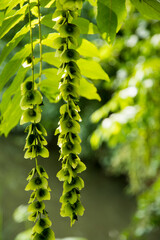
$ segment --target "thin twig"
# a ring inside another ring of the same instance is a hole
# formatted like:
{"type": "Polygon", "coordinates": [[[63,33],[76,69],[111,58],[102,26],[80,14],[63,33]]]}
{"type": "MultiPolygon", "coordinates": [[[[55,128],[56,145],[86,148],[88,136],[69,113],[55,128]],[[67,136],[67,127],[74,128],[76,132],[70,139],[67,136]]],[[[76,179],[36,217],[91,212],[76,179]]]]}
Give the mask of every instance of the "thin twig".
{"type": "Polygon", "coordinates": [[[40,54],[40,64],[39,79],[39,84],[41,82],[42,70],[42,38],[41,25],[41,21],[40,6],[40,1],[38,0],[38,17],[39,31],[39,40],[40,54]]]}
{"type": "Polygon", "coordinates": [[[33,37],[32,33],[31,18],[31,13],[30,0],[28,0],[28,6],[29,14],[28,12],[29,19],[30,33],[30,37],[31,51],[32,66],[32,74],[33,88],[34,90],[34,63],[33,48],[33,37]]]}

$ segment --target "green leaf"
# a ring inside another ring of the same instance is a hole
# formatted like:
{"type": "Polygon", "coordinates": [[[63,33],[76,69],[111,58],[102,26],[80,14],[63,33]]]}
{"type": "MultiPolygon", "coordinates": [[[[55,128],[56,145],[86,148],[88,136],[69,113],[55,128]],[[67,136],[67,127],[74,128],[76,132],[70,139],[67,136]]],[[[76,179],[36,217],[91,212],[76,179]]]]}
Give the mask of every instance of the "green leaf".
{"type": "MultiPolygon", "coordinates": [[[[1,65],[2,61],[4,61],[4,60],[9,54],[18,44],[26,35],[29,31],[29,24],[28,24],[24,26],[20,31],[16,33],[12,40],[6,44],[6,45],[3,49],[0,55],[0,63],[1,65]]],[[[33,29],[38,22],[38,20],[33,20],[31,24],[32,26],[33,29]]]]}
{"type": "MultiPolygon", "coordinates": [[[[20,82],[22,82],[24,78],[26,73],[26,69],[20,68],[14,80],[10,86],[4,93],[2,99],[2,101],[0,105],[0,109],[2,114],[1,119],[2,117],[0,128],[0,134],[4,134],[6,137],[9,133],[18,123],[22,114],[22,111],[19,104],[20,104],[21,97],[20,86],[20,82]]],[[[33,79],[32,78],[32,76],[31,76],[26,79],[27,80],[33,79]]],[[[40,75],[36,74],[35,74],[35,79],[40,75]]]]}
{"type": "Polygon", "coordinates": [[[92,23],[88,20],[81,17],[78,18],[73,20],[72,23],[76,24],[80,29],[80,33],[83,34],[99,34],[99,33],[98,29],[96,25],[92,23]]]}
{"type": "Polygon", "coordinates": [[[1,123],[0,126],[0,135],[4,134],[7,138],[7,136],[12,129],[17,125],[22,114],[22,110],[21,110],[19,105],[21,97],[21,94],[19,89],[15,95],[7,108],[2,117],[1,123]]]}
{"type": "Polygon", "coordinates": [[[2,97],[2,100],[0,106],[1,114],[3,114],[4,113],[6,109],[9,105],[12,100],[12,97],[17,91],[18,88],[20,91],[20,85],[24,79],[26,74],[28,70],[29,69],[21,67],[15,77],[12,83],[7,89],[4,93],[2,97]]]}
{"type": "MultiPolygon", "coordinates": [[[[10,10],[11,10],[20,3],[24,2],[24,0],[15,0],[17,1],[13,0],[1,0],[0,5],[0,10],[5,9],[6,9],[8,6],[10,10]]],[[[8,12],[8,9],[7,10],[8,12]]]]}
{"type": "MultiPolygon", "coordinates": [[[[1,78],[0,85],[0,91],[2,91],[2,90],[5,85],[9,80],[17,71],[21,65],[24,58],[25,59],[30,53],[31,49],[30,44],[26,44],[24,48],[15,54],[11,60],[6,64],[1,74],[0,75],[0,80],[1,78]]],[[[34,48],[35,46],[38,42],[38,40],[34,42],[34,48]]]]}
{"type": "Polygon", "coordinates": [[[102,36],[102,38],[106,40],[109,44],[113,43],[114,39],[115,39],[118,22],[117,17],[113,10],[112,9],[112,0],[110,2],[109,0],[110,4],[108,7],[105,3],[106,2],[102,2],[102,0],[99,0],[98,3],[98,8],[97,21],[97,25],[100,32],[102,36]]]}
{"type": "Polygon", "coordinates": [[[77,61],[77,63],[81,71],[81,74],[86,77],[88,78],[95,79],[102,79],[108,81],[109,81],[109,78],[107,74],[102,68],[99,63],[92,60],[81,59],[77,61]]]}
{"type": "Polygon", "coordinates": [[[55,24],[54,20],[53,22],[52,19],[52,15],[54,14],[50,13],[52,14],[48,14],[42,17],[41,22],[42,24],[48,27],[53,29],[53,28],[55,24]]]}
{"type": "Polygon", "coordinates": [[[99,57],[99,52],[97,48],[94,44],[89,41],[85,39],[82,39],[82,42],[80,46],[77,50],[80,54],[81,55],[85,56],[86,57],[99,57]]]}
{"type": "Polygon", "coordinates": [[[53,43],[55,38],[59,37],[59,34],[57,33],[51,33],[46,36],[48,37],[46,37],[42,40],[42,44],[52,48],[54,48],[54,47],[53,43]]]}
{"type": "Polygon", "coordinates": [[[0,28],[1,26],[5,16],[4,13],[5,12],[0,12],[0,28]]]}
{"type": "MultiPolygon", "coordinates": [[[[111,10],[116,14],[118,23],[117,24],[117,33],[119,29],[120,29],[123,22],[126,17],[127,13],[125,4],[125,0],[108,0],[102,1],[104,0],[99,0],[100,2],[104,4],[111,10]]],[[[110,14],[112,14],[111,12],[110,14]]]]}
{"type": "Polygon", "coordinates": [[[53,68],[51,68],[43,70],[43,73],[46,77],[46,79],[41,82],[40,87],[41,90],[44,94],[49,100],[50,102],[54,102],[59,100],[59,92],[58,88],[60,79],[60,77],[61,76],[57,75],[57,69],[53,68]]]}
{"type": "Polygon", "coordinates": [[[98,93],[97,94],[97,90],[93,83],[90,82],[83,78],[80,81],[80,90],[79,88],[80,96],[81,96],[91,100],[94,99],[99,100],[97,101],[101,101],[101,99],[98,93]]]}
{"type": "Polygon", "coordinates": [[[8,6],[7,10],[7,14],[9,12],[19,4],[23,5],[22,4],[27,0],[15,0],[17,1],[13,0],[9,0],[11,1],[8,1],[8,5],[7,8],[8,6]]]}
{"type": "Polygon", "coordinates": [[[142,15],[143,15],[148,18],[160,20],[160,1],[158,0],[140,0],[142,1],[136,0],[131,0],[132,2],[142,15]]]}
{"type": "Polygon", "coordinates": [[[26,10],[27,10],[27,5],[25,5],[25,6],[20,9],[21,10],[16,11],[16,13],[12,16],[5,18],[5,20],[4,20],[0,29],[0,39],[4,37],[3,36],[7,34],[10,30],[11,29],[18,23],[24,19],[26,10]]]}
{"type": "Polygon", "coordinates": [[[51,8],[55,1],[56,0],[44,0],[42,1],[41,2],[41,7],[50,8],[51,8]]]}
{"type": "Polygon", "coordinates": [[[97,0],[88,0],[89,2],[92,6],[96,6],[97,4],[97,0]]]}
{"type": "MultiPolygon", "coordinates": [[[[61,64],[61,61],[56,57],[55,56],[55,52],[46,52],[48,53],[44,53],[42,59],[43,57],[43,61],[48,63],[49,64],[57,67],[58,68],[61,64]]],[[[55,70],[58,71],[57,69],[55,70]]],[[[57,72],[56,73],[57,75],[57,72]]]]}

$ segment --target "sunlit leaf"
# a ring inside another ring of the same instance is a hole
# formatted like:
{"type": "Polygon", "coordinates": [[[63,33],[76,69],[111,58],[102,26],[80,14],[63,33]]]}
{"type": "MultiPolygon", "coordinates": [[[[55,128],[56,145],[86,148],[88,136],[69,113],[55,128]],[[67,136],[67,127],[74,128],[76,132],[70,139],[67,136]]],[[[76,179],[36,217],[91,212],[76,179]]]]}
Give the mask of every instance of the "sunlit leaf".
{"type": "Polygon", "coordinates": [[[101,100],[101,99],[98,93],[97,94],[97,90],[93,83],[90,82],[83,78],[82,78],[80,82],[80,90],[79,88],[80,96],[81,96],[91,100],[91,99],[95,99],[99,101],[101,100]]]}
{"type": "Polygon", "coordinates": [[[82,42],[80,46],[77,50],[80,54],[81,55],[88,57],[99,57],[99,52],[96,46],[91,42],[85,39],[82,39],[82,42]]]}
{"type": "Polygon", "coordinates": [[[95,25],[88,20],[84,18],[79,17],[78,19],[73,20],[73,23],[77,25],[80,29],[80,33],[83,34],[98,34],[99,32],[96,25],[95,25]]]}
{"type": "Polygon", "coordinates": [[[132,2],[140,12],[143,15],[148,18],[160,20],[160,4],[159,0],[141,0],[143,1],[137,0],[131,0],[132,2]]]}
{"type": "Polygon", "coordinates": [[[43,61],[48,63],[49,64],[50,64],[56,67],[59,67],[61,63],[59,59],[56,57],[55,58],[55,53],[53,52],[47,52],[49,53],[44,53],[43,56],[43,61]]]}
{"type": "Polygon", "coordinates": [[[53,68],[49,68],[51,69],[47,69],[43,70],[43,74],[45,75],[46,79],[41,82],[40,86],[41,90],[46,96],[50,101],[50,102],[54,102],[59,100],[58,95],[59,97],[59,92],[58,88],[60,79],[60,77],[61,76],[57,75],[57,69],[53,68]]]}
{"type": "Polygon", "coordinates": [[[109,6],[105,4],[106,3],[101,0],[99,0],[98,3],[98,7],[97,24],[98,28],[102,36],[102,38],[106,40],[109,44],[113,43],[114,40],[116,35],[116,32],[118,24],[118,20],[116,15],[111,6],[112,6],[112,0],[110,1],[110,5],[109,6]]]}
{"type": "Polygon", "coordinates": [[[27,5],[25,5],[25,6],[20,9],[21,10],[16,11],[16,12],[13,16],[6,18],[5,19],[2,24],[1,28],[0,29],[0,39],[7,33],[18,23],[24,19],[25,13],[27,9],[27,5]]]}
{"type": "Polygon", "coordinates": [[[17,125],[22,114],[22,111],[19,105],[21,97],[20,89],[15,95],[7,108],[2,117],[0,128],[0,135],[4,134],[7,138],[8,133],[17,125]]]}
{"type": "MultiPolygon", "coordinates": [[[[1,74],[0,75],[0,80],[1,78],[0,85],[0,91],[2,91],[2,90],[5,85],[9,80],[17,71],[21,65],[24,58],[25,59],[30,53],[31,49],[30,44],[26,44],[24,48],[23,48],[13,56],[13,57],[5,66],[1,74]]],[[[38,41],[37,39],[37,42],[34,43],[34,47],[38,41]]]]}
{"type": "MultiPolygon", "coordinates": [[[[6,44],[6,45],[3,49],[0,55],[0,65],[8,55],[19,43],[26,35],[29,31],[29,24],[28,24],[24,26],[20,31],[16,33],[12,40],[6,44]]],[[[33,20],[32,23],[32,28],[34,28],[38,21],[37,20],[33,20]]]]}
{"type": "Polygon", "coordinates": [[[79,67],[81,71],[81,74],[86,77],[88,78],[95,79],[100,79],[104,80],[109,81],[109,78],[107,74],[102,68],[98,62],[91,60],[81,59],[77,61],[79,67]]]}
{"type": "Polygon", "coordinates": [[[7,89],[4,93],[2,97],[2,102],[1,100],[0,107],[1,112],[2,116],[3,114],[12,100],[12,98],[17,91],[18,88],[20,92],[20,85],[24,79],[26,74],[28,70],[29,69],[21,67],[19,70],[12,83],[7,89]]]}

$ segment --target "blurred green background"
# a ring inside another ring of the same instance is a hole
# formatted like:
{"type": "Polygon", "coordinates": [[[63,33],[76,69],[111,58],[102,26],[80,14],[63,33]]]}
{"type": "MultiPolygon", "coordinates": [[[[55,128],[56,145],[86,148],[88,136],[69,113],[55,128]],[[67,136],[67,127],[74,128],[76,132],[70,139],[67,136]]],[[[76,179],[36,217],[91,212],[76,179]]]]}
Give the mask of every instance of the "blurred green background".
{"type": "MultiPolygon", "coordinates": [[[[83,36],[93,42],[97,48],[98,56],[94,60],[99,62],[111,79],[110,83],[100,80],[93,81],[101,98],[101,102],[94,100],[80,99],[81,114],[83,121],[81,125],[82,150],[81,159],[87,164],[87,170],[82,175],[85,182],[85,188],[82,192],[82,201],[86,209],[85,214],[71,229],[69,225],[69,220],[61,218],[59,214],[60,204],[58,200],[62,191],[62,184],[56,179],[56,174],[60,168],[59,155],[57,144],[57,138],[54,134],[59,116],[59,107],[62,102],[56,103],[50,103],[45,97],[43,109],[43,123],[48,132],[48,137],[50,156],[49,160],[40,160],[50,176],[50,186],[52,190],[52,200],[46,205],[53,223],[53,227],[57,238],[74,237],[80,237],[90,240],[133,240],[137,239],[150,240],[157,240],[159,236],[160,212],[160,180],[159,176],[160,162],[160,86],[159,78],[160,74],[160,61],[159,57],[160,51],[160,22],[143,18],[129,3],[127,7],[128,15],[126,20],[118,34],[114,45],[110,46],[97,35],[90,36],[83,36]]],[[[22,126],[17,126],[10,134],[8,138],[0,137],[0,161],[1,171],[0,178],[1,182],[0,197],[0,239],[7,240],[13,239],[20,240],[30,240],[26,237],[20,236],[16,238],[17,234],[32,226],[26,220],[27,216],[26,207],[29,196],[24,190],[26,183],[27,174],[33,166],[33,161],[23,160],[23,148],[25,140],[24,130],[22,126]]],[[[81,15],[95,23],[95,9],[85,1],[81,15]]],[[[0,41],[1,50],[15,32],[10,31],[6,38],[0,41]]],[[[21,41],[16,49],[20,49],[30,38],[21,41]]],[[[49,29],[43,26],[43,32],[47,34],[49,29]]],[[[8,58],[8,60],[13,56],[14,52],[8,58]]]]}

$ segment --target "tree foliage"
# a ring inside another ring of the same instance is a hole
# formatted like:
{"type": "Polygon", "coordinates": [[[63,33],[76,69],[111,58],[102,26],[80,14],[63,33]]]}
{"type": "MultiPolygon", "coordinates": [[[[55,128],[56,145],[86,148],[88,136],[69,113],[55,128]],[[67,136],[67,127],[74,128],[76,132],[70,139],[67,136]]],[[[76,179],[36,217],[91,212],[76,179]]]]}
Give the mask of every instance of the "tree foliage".
{"type": "MultiPolygon", "coordinates": [[[[160,111],[155,106],[159,106],[159,86],[158,82],[159,72],[159,60],[156,55],[158,48],[154,41],[154,30],[149,37],[144,26],[135,34],[130,37],[129,29],[126,35],[127,39],[115,39],[121,28],[126,18],[130,3],[124,0],[88,0],[92,11],[96,13],[92,22],[80,15],[84,3],[80,0],[40,0],[16,0],[0,0],[0,39],[3,48],[0,57],[0,90],[1,94],[0,111],[0,134],[7,136],[12,129],[19,123],[23,124],[32,122],[27,128],[26,149],[25,158],[37,158],[37,156],[48,157],[48,151],[45,147],[46,141],[43,135],[45,131],[39,124],[41,117],[42,94],[53,104],[63,99],[65,103],[60,109],[61,118],[56,133],[59,134],[58,143],[60,147],[60,158],[62,162],[62,169],[57,175],[60,181],[64,181],[62,196],[60,200],[62,202],[61,215],[71,217],[71,224],[77,220],[77,215],[83,215],[84,209],[80,201],[80,191],[84,185],[83,181],[77,174],[85,170],[85,166],[80,160],[78,155],[81,151],[79,134],[80,128],[79,123],[81,119],[79,114],[78,97],[83,97],[89,100],[102,100],[97,91],[97,82],[101,82],[105,89],[107,84],[113,94],[112,98],[92,115],[92,121],[98,125],[91,138],[91,144],[94,150],[99,149],[103,141],[107,143],[109,149],[115,150],[115,155],[111,154],[109,164],[112,172],[126,173],[130,180],[130,191],[135,194],[143,192],[138,198],[138,210],[135,218],[137,222],[133,231],[125,233],[122,237],[140,237],[158,224],[159,214],[154,209],[158,209],[159,169],[159,150],[158,146],[159,140],[159,124],[160,111]],[[117,63],[117,77],[112,81],[112,76],[102,68],[110,58],[115,56],[122,60],[117,63]],[[32,82],[36,84],[30,89],[25,88],[25,84],[32,82]],[[101,39],[103,46],[97,46],[96,39],[101,39]],[[139,211],[143,212],[143,217],[139,217],[139,211]],[[147,190],[150,180],[152,187],[147,190]],[[4,39],[8,41],[6,45],[4,39]],[[109,84],[109,75],[111,79],[109,84]]],[[[49,190],[46,178],[40,171],[36,162],[36,168],[29,174],[28,183],[26,190],[32,190],[29,209],[32,213],[29,219],[34,221],[38,216],[39,212],[47,216],[45,209],[41,200],[49,200],[49,190]],[[40,199],[39,191],[44,190],[44,199],[40,199]],[[36,199],[40,202],[39,209],[35,211],[36,199]],[[42,183],[37,186],[37,181],[42,183]]],[[[159,20],[160,4],[159,0],[131,0],[132,4],[147,18],[159,20]]],[[[43,238],[54,239],[54,233],[50,230],[51,222],[47,217],[43,221],[40,217],[33,228],[33,236],[35,240],[43,238]]]]}

